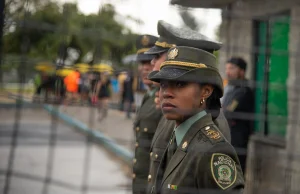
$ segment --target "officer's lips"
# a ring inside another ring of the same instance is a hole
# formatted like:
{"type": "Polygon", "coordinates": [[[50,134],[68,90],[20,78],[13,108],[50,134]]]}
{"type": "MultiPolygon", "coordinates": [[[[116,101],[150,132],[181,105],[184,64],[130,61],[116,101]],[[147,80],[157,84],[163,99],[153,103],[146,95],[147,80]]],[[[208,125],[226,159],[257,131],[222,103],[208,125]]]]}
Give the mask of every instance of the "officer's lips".
{"type": "Polygon", "coordinates": [[[161,106],[164,111],[172,110],[172,109],[176,108],[176,106],[168,102],[166,102],[162,103],[162,106],[161,106]]]}

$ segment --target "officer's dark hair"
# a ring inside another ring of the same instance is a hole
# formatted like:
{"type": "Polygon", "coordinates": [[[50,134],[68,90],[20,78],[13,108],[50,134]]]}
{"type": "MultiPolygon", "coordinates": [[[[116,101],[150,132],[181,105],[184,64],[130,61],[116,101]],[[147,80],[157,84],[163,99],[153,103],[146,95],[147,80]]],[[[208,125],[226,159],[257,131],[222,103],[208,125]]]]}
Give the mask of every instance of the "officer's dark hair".
{"type": "MultiPolygon", "coordinates": [[[[214,88],[212,93],[206,100],[206,112],[211,114],[214,121],[219,115],[221,106],[220,97],[221,91],[217,88],[213,86],[214,88]]],[[[200,84],[200,87],[204,85],[212,85],[210,84],[200,84]]]]}

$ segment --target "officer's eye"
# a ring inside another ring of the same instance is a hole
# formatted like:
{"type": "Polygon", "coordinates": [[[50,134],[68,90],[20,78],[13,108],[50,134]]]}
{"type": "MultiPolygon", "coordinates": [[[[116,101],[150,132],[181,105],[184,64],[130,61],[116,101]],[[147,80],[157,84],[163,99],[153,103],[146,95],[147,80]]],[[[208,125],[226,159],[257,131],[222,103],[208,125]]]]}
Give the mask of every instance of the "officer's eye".
{"type": "Polygon", "coordinates": [[[160,82],[160,87],[163,89],[167,87],[167,83],[163,81],[160,82]]]}
{"type": "Polygon", "coordinates": [[[187,84],[187,82],[176,82],[176,87],[179,88],[185,87],[187,84]]]}

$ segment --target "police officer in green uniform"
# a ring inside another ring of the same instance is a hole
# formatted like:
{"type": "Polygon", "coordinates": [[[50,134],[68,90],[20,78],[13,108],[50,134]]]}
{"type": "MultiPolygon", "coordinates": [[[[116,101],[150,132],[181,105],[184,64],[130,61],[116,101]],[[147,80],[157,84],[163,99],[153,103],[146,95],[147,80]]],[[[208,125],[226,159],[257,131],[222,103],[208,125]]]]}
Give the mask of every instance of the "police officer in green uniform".
{"type": "Polygon", "coordinates": [[[157,73],[151,76],[150,80],[160,83],[160,101],[164,117],[169,120],[174,120],[176,124],[172,134],[167,148],[163,155],[155,180],[155,186],[152,187],[151,193],[207,193],[211,191],[216,191],[222,193],[226,191],[242,191],[244,187],[244,182],[242,170],[236,153],[234,149],[221,132],[218,126],[212,121],[219,115],[221,106],[220,99],[223,94],[223,82],[216,66],[216,57],[212,54],[206,51],[191,47],[177,46],[172,48],[168,52],[167,59],[161,66],[161,70],[157,73]]]}
{"type": "Polygon", "coordinates": [[[162,116],[161,110],[155,108],[154,98],[155,98],[154,94],[158,88],[153,85],[153,82],[148,79],[148,74],[152,71],[153,67],[151,64],[151,60],[153,59],[154,55],[147,55],[143,53],[153,46],[157,39],[157,37],[149,35],[144,35],[138,37],[136,45],[137,49],[137,60],[142,66],[142,73],[143,83],[149,87],[148,91],[143,98],[141,106],[138,111],[134,124],[134,128],[136,141],[135,146],[135,157],[133,160],[133,187],[132,189],[134,194],[146,193],[147,184],[150,161],[150,157],[149,155],[151,142],[157,127],[158,123],[162,116]]]}
{"type": "MultiPolygon", "coordinates": [[[[197,32],[188,29],[180,28],[175,27],[163,21],[158,21],[158,33],[160,36],[154,47],[145,53],[148,54],[154,54],[157,56],[152,61],[154,66],[154,70],[159,70],[160,65],[164,62],[167,56],[167,51],[176,45],[185,46],[190,46],[200,48],[206,51],[211,53],[220,49],[221,45],[220,43],[216,42],[197,32]]],[[[152,187],[154,183],[153,178],[156,176],[157,170],[163,154],[167,146],[175,125],[175,121],[168,120],[162,117],[152,141],[151,145],[150,154],[150,168],[148,178],[148,186],[147,193],[150,193],[152,187]]],[[[230,132],[228,124],[222,112],[213,122],[222,129],[222,132],[226,139],[230,142],[230,132]]],[[[157,71],[153,71],[150,76],[158,72],[157,71]]]]}

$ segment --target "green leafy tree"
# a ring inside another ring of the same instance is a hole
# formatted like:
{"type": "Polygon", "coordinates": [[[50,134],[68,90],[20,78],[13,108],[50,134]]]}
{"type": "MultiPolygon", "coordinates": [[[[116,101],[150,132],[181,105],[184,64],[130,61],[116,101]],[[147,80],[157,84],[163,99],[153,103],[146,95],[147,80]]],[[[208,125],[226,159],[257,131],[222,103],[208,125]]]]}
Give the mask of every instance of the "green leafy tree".
{"type": "MultiPolygon", "coordinates": [[[[76,4],[72,3],[67,3],[62,6],[50,0],[29,0],[27,4],[21,0],[9,0],[7,9],[6,10],[8,14],[4,39],[5,68],[8,71],[18,66],[16,62],[18,57],[22,53],[26,55],[26,60],[28,64],[30,63],[32,69],[34,63],[41,61],[56,61],[59,51],[68,46],[79,48],[81,52],[81,58],[87,53],[91,51],[94,53],[94,62],[98,62],[103,59],[108,60],[112,60],[114,64],[121,65],[122,58],[126,55],[135,52],[135,42],[137,35],[131,32],[131,30],[116,20],[117,13],[111,4],[107,4],[100,8],[98,14],[93,14],[85,15],[79,11],[76,4]],[[25,12],[24,7],[27,8],[25,12]]],[[[129,16],[130,20],[135,19],[129,16]]],[[[134,21],[140,22],[138,19],[134,21]]]]}

